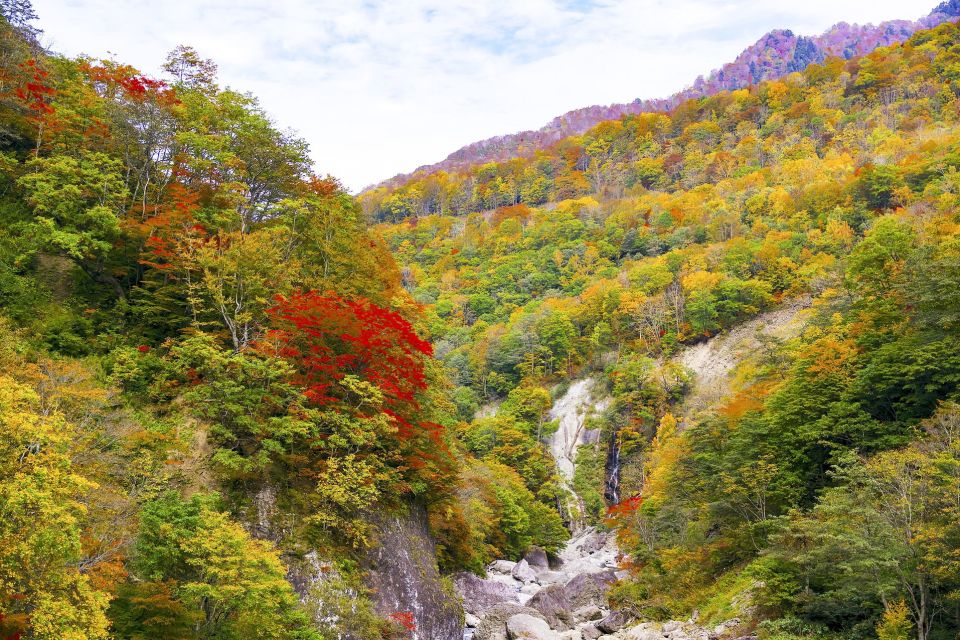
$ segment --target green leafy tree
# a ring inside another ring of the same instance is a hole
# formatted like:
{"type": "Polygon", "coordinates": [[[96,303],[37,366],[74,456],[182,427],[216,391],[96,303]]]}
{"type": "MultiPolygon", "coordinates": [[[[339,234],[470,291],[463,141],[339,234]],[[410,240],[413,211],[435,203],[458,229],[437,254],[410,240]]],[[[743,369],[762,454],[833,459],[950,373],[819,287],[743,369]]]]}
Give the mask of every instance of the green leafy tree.
{"type": "Polygon", "coordinates": [[[120,217],[127,194],[122,162],[102,153],[83,152],[77,157],[64,155],[33,158],[26,165],[28,172],[17,181],[25,193],[25,199],[36,215],[27,232],[35,237],[40,249],[57,253],[70,259],[95,281],[109,285],[119,298],[125,297],[124,289],[111,268],[110,257],[116,243],[121,237],[120,217]]]}
{"type": "Polygon", "coordinates": [[[319,639],[308,618],[298,607],[297,599],[285,576],[286,571],[276,551],[266,542],[252,539],[241,526],[216,508],[217,496],[196,495],[188,502],[173,494],[168,494],[145,505],[141,515],[141,532],[136,544],[135,564],[139,573],[149,580],[173,579],[170,590],[192,616],[196,617],[194,632],[201,637],[229,640],[251,638],[319,639]]]}

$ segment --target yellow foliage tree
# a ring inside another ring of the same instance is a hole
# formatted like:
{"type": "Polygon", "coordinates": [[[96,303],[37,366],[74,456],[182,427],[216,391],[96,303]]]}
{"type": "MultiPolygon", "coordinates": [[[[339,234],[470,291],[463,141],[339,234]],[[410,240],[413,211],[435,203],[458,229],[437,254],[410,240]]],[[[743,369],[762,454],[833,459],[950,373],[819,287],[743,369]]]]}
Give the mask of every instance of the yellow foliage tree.
{"type": "Polygon", "coordinates": [[[39,408],[40,398],[30,388],[5,375],[0,375],[0,615],[19,622],[26,638],[38,640],[94,640],[107,637],[106,594],[96,591],[78,567],[81,554],[81,528],[86,512],[86,497],[96,486],[71,469],[69,450],[73,427],[58,412],[42,413],[39,408]]]}

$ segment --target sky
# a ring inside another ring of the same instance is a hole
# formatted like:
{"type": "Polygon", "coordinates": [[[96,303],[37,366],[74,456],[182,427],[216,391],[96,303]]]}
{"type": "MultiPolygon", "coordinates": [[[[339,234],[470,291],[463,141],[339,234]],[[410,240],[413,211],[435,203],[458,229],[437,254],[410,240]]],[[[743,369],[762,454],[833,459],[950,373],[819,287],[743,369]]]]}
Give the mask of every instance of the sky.
{"type": "Polygon", "coordinates": [[[221,85],[253,93],[280,127],[293,129],[309,142],[317,173],[335,175],[352,191],[442,159],[463,145],[492,136],[539,128],[556,116],[578,107],[668,96],[725,63],[772,28],[788,28],[800,34],[817,34],[838,21],[865,23],[900,18],[913,20],[927,14],[939,0],[565,0],[162,0],[33,0],[46,45],[63,54],[115,58],[157,75],[168,51],[185,43],[219,64],[221,85]]]}

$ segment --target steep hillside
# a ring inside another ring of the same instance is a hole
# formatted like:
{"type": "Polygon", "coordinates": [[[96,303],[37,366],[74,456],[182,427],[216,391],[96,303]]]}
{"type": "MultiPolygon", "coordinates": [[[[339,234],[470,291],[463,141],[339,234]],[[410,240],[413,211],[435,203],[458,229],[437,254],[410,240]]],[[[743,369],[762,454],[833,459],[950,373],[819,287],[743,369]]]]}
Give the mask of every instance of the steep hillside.
{"type": "MultiPolygon", "coordinates": [[[[161,639],[260,639],[383,638],[406,634],[413,624],[427,637],[458,636],[463,613],[438,571],[437,537],[429,524],[437,517],[459,536],[470,535],[456,495],[462,457],[430,346],[415,330],[420,314],[400,287],[400,274],[385,247],[370,235],[357,205],[334,180],[313,176],[305,142],[277,128],[251,96],[217,86],[215,65],[184,46],[170,53],[162,80],[115,61],[66,58],[43,51],[34,41],[29,1],[0,4],[0,271],[0,638],[38,640],[161,639]]],[[[442,558],[452,568],[485,562],[466,545],[442,558]]],[[[545,513],[544,522],[561,528],[559,515],[545,513]]],[[[534,498],[515,485],[518,500],[534,498]]]]}
{"type": "Polygon", "coordinates": [[[847,59],[908,39],[914,32],[960,18],[960,0],[949,0],[940,4],[926,16],[915,21],[899,20],[883,22],[876,26],[839,23],[818,36],[799,36],[788,30],[775,30],[765,35],[748,47],[733,61],[712,72],[706,77],[700,77],[688,88],[670,97],[657,99],[638,99],[630,103],[586,107],[565,113],[538,130],[498,136],[470,144],[452,153],[441,162],[421,167],[411,173],[396,176],[376,186],[396,187],[414,178],[440,171],[460,171],[476,165],[529,155],[569,136],[581,134],[602,121],[618,119],[626,115],[670,110],[685,100],[712,95],[720,91],[742,88],[764,80],[779,79],[790,73],[803,70],[808,64],[821,62],[828,56],[839,56],[847,59]]]}
{"type": "MultiPolygon", "coordinates": [[[[960,26],[950,21],[863,56],[831,57],[775,79],[599,124],[526,157],[426,176],[354,199],[333,179],[314,176],[306,142],[273,124],[253,97],[218,85],[215,64],[185,45],[170,53],[160,79],[113,60],[72,59],[41,50],[34,39],[29,1],[0,3],[0,402],[0,640],[460,640],[761,640],[951,640],[960,632],[960,26]]],[[[811,54],[805,41],[777,33],[774,40],[798,66],[811,54]]]]}
{"type": "Polygon", "coordinates": [[[960,543],[955,496],[959,451],[954,436],[960,387],[956,296],[960,152],[959,26],[951,22],[859,58],[831,58],[780,79],[599,125],[533,156],[413,181],[396,190],[364,196],[366,207],[386,220],[376,228],[399,261],[406,290],[425,307],[425,325],[453,384],[461,440],[478,459],[513,466],[544,502],[564,503],[563,482],[546,484],[540,457],[557,439],[547,411],[553,401],[582,394],[582,380],[592,378],[611,405],[580,428],[601,432],[598,443],[579,447],[573,481],[588,524],[616,529],[631,577],[614,585],[609,605],[627,619],[682,620],[699,610],[709,625],[739,619],[725,634],[759,633],[764,638],[871,637],[904,628],[919,638],[950,637],[960,626],[951,604],[960,576],[946,554],[960,543]],[[499,404],[497,415],[472,419],[480,406],[499,404]],[[425,200],[439,213],[414,216],[425,200]]]}

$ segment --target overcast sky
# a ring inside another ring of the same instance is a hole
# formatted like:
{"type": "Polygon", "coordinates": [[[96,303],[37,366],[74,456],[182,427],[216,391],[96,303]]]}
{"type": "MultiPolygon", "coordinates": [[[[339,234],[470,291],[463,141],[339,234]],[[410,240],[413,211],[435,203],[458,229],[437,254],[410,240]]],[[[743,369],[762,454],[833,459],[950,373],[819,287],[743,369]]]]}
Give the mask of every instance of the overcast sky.
{"type": "Polygon", "coordinates": [[[730,59],[771,28],[789,28],[801,34],[818,33],[838,21],[866,23],[898,18],[915,19],[931,11],[936,0],[166,0],[33,0],[47,44],[63,54],[112,55],[149,73],[157,73],[167,52],[179,44],[189,44],[219,64],[221,84],[254,93],[279,124],[296,130],[309,141],[318,172],[336,175],[352,190],[441,159],[464,144],[495,135],[540,127],[559,114],[577,107],[667,96],[730,59]]]}

